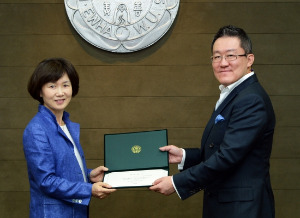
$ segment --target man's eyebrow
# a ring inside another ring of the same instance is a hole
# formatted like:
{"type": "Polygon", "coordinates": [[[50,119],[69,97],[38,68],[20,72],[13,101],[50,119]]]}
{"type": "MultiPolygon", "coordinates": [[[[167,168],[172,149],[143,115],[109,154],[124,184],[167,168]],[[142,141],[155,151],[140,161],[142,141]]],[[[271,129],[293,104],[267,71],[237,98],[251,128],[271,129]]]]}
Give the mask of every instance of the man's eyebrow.
{"type": "MultiPolygon", "coordinates": [[[[225,53],[235,51],[238,49],[229,49],[225,51],[225,53]]],[[[221,53],[221,52],[217,50],[218,51],[214,51],[213,54],[217,53],[221,53]]]]}

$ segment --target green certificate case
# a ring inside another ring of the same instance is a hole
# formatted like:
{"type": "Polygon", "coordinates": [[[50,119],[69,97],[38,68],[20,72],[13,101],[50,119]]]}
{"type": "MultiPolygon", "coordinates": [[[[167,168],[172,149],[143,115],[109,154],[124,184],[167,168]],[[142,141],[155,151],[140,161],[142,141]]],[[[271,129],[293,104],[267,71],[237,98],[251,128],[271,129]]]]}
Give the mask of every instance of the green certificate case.
{"type": "Polygon", "coordinates": [[[104,144],[105,166],[110,170],[105,173],[104,180],[107,183],[111,185],[115,188],[136,187],[144,187],[151,186],[155,180],[169,174],[169,169],[168,152],[163,152],[159,150],[160,147],[168,145],[167,134],[167,130],[156,130],[152,131],[136,132],[113,134],[104,134],[104,144]]]}

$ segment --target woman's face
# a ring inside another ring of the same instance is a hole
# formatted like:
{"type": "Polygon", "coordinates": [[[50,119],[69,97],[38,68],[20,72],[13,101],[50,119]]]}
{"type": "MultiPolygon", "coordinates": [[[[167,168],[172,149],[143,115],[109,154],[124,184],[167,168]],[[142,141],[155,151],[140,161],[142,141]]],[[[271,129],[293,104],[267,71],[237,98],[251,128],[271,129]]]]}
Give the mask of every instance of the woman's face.
{"type": "Polygon", "coordinates": [[[64,110],[68,105],[71,100],[72,96],[72,85],[69,78],[67,74],[65,73],[60,79],[55,82],[49,82],[43,85],[40,95],[43,99],[44,103],[44,106],[51,110],[55,115],[63,113],[64,110]]]}

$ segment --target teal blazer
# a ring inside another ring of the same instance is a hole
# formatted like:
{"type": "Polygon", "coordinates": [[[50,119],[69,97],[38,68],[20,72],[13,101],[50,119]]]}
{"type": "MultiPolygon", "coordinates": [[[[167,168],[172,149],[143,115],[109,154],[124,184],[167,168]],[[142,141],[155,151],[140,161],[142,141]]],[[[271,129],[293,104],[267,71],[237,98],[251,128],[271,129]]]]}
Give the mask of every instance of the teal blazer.
{"type": "MultiPolygon", "coordinates": [[[[59,218],[83,218],[88,216],[88,206],[91,198],[92,188],[92,184],[84,182],[83,175],[77,160],[74,154],[74,148],[72,143],[65,134],[57,123],[56,118],[52,112],[41,104],[37,114],[29,123],[25,129],[23,136],[23,146],[25,157],[27,162],[28,174],[30,186],[30,218],[52,217],[59,218]]],[[[64,112],[63,118],[82,158],[86,177],[89,178],[90,169],[87,169],[82,148],[79,141],[80,125],[70,121],[68,112],[64,112]]]]}
{"type": "Polygon", "coordinates": [[[202,137],[201,148],[186,149],[186,159],[183,171],[173,176],[173,180],[177,190],[183,200],[204,189],[203,210],[203,218],[272,218],[275,216],[274,207],[274,199],[270,181],[269,168],[269,161],[271,153],[273,136],[275,124],[275,117],[272,105],[269,97],[258,81],[255,74],[247,79],[234,89],[212,115],[205,129],[202,137]]]}

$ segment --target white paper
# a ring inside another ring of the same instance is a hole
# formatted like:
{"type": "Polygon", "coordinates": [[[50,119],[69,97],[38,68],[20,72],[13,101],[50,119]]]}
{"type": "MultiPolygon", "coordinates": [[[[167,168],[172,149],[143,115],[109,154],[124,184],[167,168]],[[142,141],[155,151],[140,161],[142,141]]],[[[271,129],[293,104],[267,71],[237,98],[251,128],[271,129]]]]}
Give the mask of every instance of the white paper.
{"type": "Polygon", "coordinates": [[[151,186],[154,181],[159,178],[163,177],[168,176],[168,172],[167,170],[159,169],[153,169],[149,170],[142,170],[130,171],[112,172],[105,175],[104,180],[103,182],[107,183],[113,187],[113,188],[122,187],[128,187],[151,186]]]}

